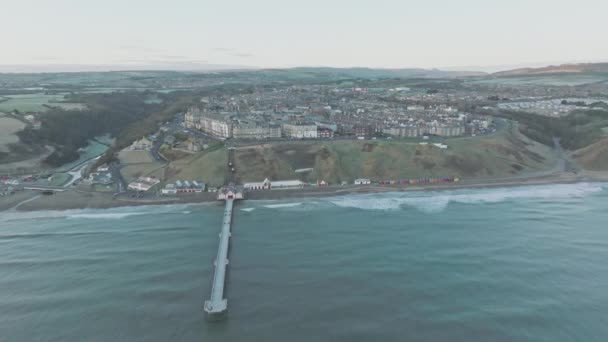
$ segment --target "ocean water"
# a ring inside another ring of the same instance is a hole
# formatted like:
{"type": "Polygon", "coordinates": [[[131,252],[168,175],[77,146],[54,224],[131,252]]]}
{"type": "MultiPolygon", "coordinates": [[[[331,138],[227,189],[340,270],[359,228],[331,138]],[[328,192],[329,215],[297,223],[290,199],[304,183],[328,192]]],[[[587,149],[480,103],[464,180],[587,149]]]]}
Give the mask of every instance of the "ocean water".
{"type": "Polygon", "coordinates": [[[207,322],[201,306],[209,295],[223,207],[218,203],[200,205],[121,208],[106,210],[45,211],[28,213],[0,213],[0,341],[552,341],[608,341],[608,183],[583,183],[562,185],[428,192],[376,194],[285,201],[244,201],[235,207],[228,287],[229,316],[222,322],[207,322]]]}

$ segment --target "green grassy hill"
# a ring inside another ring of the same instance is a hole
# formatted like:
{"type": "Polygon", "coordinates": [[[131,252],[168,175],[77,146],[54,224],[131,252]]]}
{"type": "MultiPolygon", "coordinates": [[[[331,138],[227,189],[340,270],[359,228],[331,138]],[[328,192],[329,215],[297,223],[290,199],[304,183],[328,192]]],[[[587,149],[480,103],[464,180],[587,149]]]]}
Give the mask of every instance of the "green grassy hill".
{"type": "Polygon", "coordinates": [[[195,180],[204,182],[210,186],[217,187],[225,184],[226,173],[228,161],[228,155],[226,149],[222,148],[211,151],[200,152],[171,162],[166,167],[155,172],[153,175],[168,183],[173,183],[178,180],[195,180]]]}
{"type": "Polygon", "coordinates": [[[552,150],[523,136],[512,127],[500,133],[489,137],[447,139],[448,149],[440,149],[434,146],[402,141],[369,141],[301,142],[238,148],[236,152],[237,177],[240,182],[262,180],[266,178],[274,180],[299,178],[308,181],[325,180],[333,183],[352,180],[362,177],[378,180],[440,176],[457,176],[463,178],[502,177],[549,169],[555,164],[554,154],[552,150]],[[314,171],[307,173],[295,173],[296,169],[313,168],[314,171]]]}

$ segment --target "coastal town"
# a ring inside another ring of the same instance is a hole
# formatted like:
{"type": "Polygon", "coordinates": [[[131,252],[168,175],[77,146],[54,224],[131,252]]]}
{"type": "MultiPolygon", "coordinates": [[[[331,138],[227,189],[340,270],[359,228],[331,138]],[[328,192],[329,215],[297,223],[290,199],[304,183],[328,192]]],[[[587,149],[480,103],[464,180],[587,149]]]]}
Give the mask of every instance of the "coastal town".
{"type": "MultiPolygon", "coordinates": [[[[50,194],[68,191],[109,196],[118,201],[167,201],[171,199],[192,200],[212,198],[231,178],[249,192],[276,190],[307,191],[345,188],[426,186],[473,181],[479,177],[503,179],[526,172],[550,172],[557,160],[548,152],[555,146],[549,141],[538,144],[522,134],[527,126],[510,117],[511,113],[528,113],[538,117],[565,118],[584,110],[607,110],[608,103],[600,85],[594,84],[576,86],[516,84],[465,78],[463,82],[455,79],[413,81],[394,79],[367,80],[259,86],[191,97],[189,104],[173,114],[148,134],[137,136],[117,150],[115,140],[109,136],[93,138],[89,145],[78,150],[79,159],[60,168],[46,168],[37,163],[29,167],[24,163],[5,164],[0,170],[0,196],[5,197],[24,191],[50,194]],[[411,156],[409,160],[394,159],[391,167],[374,155],[384,150],[387,155],[411,156]],[[495,162],[474,160],[466,155],[488,150],[488,157],[481,155],[475,158],[498,158],[495,162]],[[499,156],[512,149],[511,155],[499,156]],[[276,159],[269,164],[269,155],[276,159]]],[[[43,111],[7,111],[0,118],[32,132],[43,130],[47,110],[64,110],[57,105],[83,109],[88,105],[75,103],[78,98],[65,96],[64,100],[56,95],[43,111]]],[[[160,104],[164,101],[162,93],[145,94],[145,104],[160,104]]],[[[559,170],[566,171],[576,170],[574,159],[570,155],[559,170]]],[[[168,85],[178,88],[194,85],[172,81],[168,85]]],[[[9,103],[14,99],[7,97],[2,101],[9,103]]],[[[16,86],[5,82],[4,87],[16,86]]]]}
{"type": "Polygon", "coordinates": [[[299,87],[294,86],[283,89],[276,89],[230,97],[210,97],[202,98],[198,106],[190,108],[185,115],[185,124],[187,128],[199,130],[211,136],[223,139],[329,139],[333,138],[420,137],[427,135],[449,137],[489,133],[493,129],[491,116],[467,113],[454,106],[434,100],[431,93],[425,98],[429,103],[418,102],[419,95],[405,87],[389,88],[342,88],[315,86],[299,87]]]}
{"type": "Polygon", "coordinates": [[[0,103],[0,342],[301,342],[417,341],[424,342],[608,342],[608,89],[607,0],[465,1],[355,1],[201,0],[147,1],[3,0],[1,7],[0,103]]]}

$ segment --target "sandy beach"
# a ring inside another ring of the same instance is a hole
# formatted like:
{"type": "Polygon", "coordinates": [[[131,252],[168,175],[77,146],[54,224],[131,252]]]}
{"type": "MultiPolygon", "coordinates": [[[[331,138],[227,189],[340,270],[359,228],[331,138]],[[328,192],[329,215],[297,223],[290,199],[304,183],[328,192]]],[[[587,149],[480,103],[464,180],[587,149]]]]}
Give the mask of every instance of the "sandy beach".
{"type": "MultiPolygon", "coordinates": [[[[535,177],[524,177],[513,179],[475,180],[464,180],[457,183],[414,185],[375,185],[353,186],[310,187],[294,190],[272,190],[249,192],[245,195],[247,200],[272,200],[313,197],[327,197],[363,193],[399,192],[418,191],[431,191],[476,188],[488,188],[584,182],[599,182],[608,181],[608,173],[585,171],[577,174],[567,172],[535,177]]],[[[20,192],[0,199],[0,210],[34,211],[43,210],[58,210],[96,208],[108,208],[128,206],[178,204],[212,202],[216,201],[216,193],[206,193],[187,195],[176,197],[163,197],[144,199],[121,197],[114,198],[111,193],[93,192],[71,190],[50,195],[41,195],[35,192],[29,191],[20,192]]]]}

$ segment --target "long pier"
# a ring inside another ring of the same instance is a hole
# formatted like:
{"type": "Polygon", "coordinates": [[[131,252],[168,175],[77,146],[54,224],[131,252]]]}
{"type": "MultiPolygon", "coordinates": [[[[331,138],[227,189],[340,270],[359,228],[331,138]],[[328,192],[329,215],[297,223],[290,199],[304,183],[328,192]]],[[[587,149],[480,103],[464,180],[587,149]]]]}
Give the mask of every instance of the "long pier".
{"type": "Polygon", "coordinates": [[[204,302],[204,310],[210,315],[216,315],[224,313],[227,309],[227,298],[225,298],[226,274],[227,273],[229,245],[230,241],[233,210],[234,201],[238,199],[243,199],[243,193],[232,187],[222,189],[217,199],[225,201],[225,205],[217,255],[214,263],[215,267],[211,292],[210,299],[204,302]]]}
{"type": "Polygon", "coordinates": [[[228,263],[228,259],[229,241],[231,233],[231,225],[234,199],[226,199],[222,227],[220,235],[220,239],[217,256],[215,262],[215,269],[210,299],[205,302],[204,309],[208,314],[220,314],[227,310],[227,299],[224,298],[224,293],[226,270],[228,263]]]}

